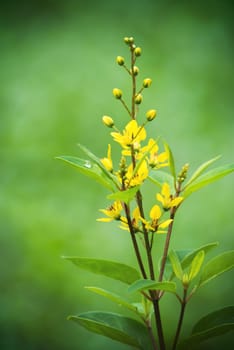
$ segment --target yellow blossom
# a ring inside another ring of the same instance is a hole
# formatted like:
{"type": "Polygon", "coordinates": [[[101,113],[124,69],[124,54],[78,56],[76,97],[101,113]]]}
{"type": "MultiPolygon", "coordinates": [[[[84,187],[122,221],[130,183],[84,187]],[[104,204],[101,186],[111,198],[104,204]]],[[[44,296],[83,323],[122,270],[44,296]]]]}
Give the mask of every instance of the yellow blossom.
{"type": "Polygon", "coordinates": [[[111,145],[109,144],[108,146],[107,157],[101,159],[101,162],[108,171],[112,172],[113,170],[113,165],[111,157],[111,145]]]}
{"type": "Polygon", "coordinates": [[[152,139],[150,139],[148,143],[148,149],[150,149],[148,160],[149,166],[153,168],[159,168],[164,167],[169,165],[169,161],[168,163],[169,157],[168,152],[163,152],[159,154],[158,152],[159,148],[156,142],[152,139]]]}
{"type": "MultiPolygon", "coordinates": [[[[135,233],[140,231],[139,225],[140,219],[140,214],[139,207],[136,207],[133,211],[132,216],[133,216],[131,221],[132,227],[135,233]]],[[[120,219],[121,221],[120,229],[121,227],[121,229],[129,231],[129,227],[128,222],[126,217],[121,217],[120,219]]]]}
{"type": "Polygon", "coordinates": [[[137,121],[135,120],[131,120],[126,126],[122,133],[116,132],[112,132],[111,134],[114,140],[120,144],[123,148],[128,148],[132,145],[136,144],[137,145],[146,138],[146,132],[144,127],[138,126],[137,121]]]}
{"type": "Polygon", "coordinates": [[[164,183],[162,187],[161,193],[158,193],[156,196],[157,200],[161,202],[164,209],[164,210],[168,210],[173,207],[177,207],[182,201],[183,199],[184,198],[179,196],[174,198],[170,192],[170,187],[168,183],[164,183]]]}
{"type": "Polygon", "coordinates": [[[134,165],[130,164],[127,170],[126,175],[125,185],[128,187],[133,187],[139,185],[141,185],[148,176],[149,171],[148,169],[147,162],[144,160],[140,165],[136,172],[135,170],[134,172],[133,166],[134,165]]]}
{"type": "Polygon", "coordinates": [[[120,220],[121,217],[122,205],[120,201],[115,201],[109,208],[105,209],[100,209],[99,211],[103,213],[108,217],[104,218],[100,218],[96,220],[98,221],[103,222],[110,222],[114,220],[120,220]]]}
{"type": "Polygon", "coordinates": [[[160,218],[161,218],[162,214],[160,207],[158,205],[154,205],[151,209],[149,214],[151,221],[146,221],[145,219],[141,218],[141,220],[144,224],[147,230],[149,230],[153,232],[161,233],[165,233],[166,231],[160,229],[164,229],[168,227],[172,221],[172,219],[168,219],[161,222],[159,222],[160,218]]]}

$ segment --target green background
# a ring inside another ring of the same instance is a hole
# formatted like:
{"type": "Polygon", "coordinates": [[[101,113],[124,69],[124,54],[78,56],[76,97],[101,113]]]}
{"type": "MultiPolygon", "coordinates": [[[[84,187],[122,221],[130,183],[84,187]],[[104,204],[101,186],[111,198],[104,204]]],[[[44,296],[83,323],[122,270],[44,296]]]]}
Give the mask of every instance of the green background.
{"type": "MultiPolygon", "coordinates": [[[[121,231],[114,224],[97,223],[98,210],[108,205],[106,190],[54,158],[59,155],[82,156],[76,145],[84,144],[101,158],[106,154],[107,143],[111,141],[109,130],[102,125],[101,118],[104,114],[110,115],[122,125],[127,121],[125,111],[112,96],[112,88],[118,87],[126,91],[129,87],[128,75],[114,63],[117,55],[127,56],[128,50],[123,41],[123,36],[134,36],[144,53],[138,62],[140,69],[139,80],[150,76],[153,80],[152,87],[145,92],[141,115],[149,108],[156,108],[159,115],[148,132],[152,137],[163,136],[174,151],[178,171],[184,163],[189,162],[192,170],[202,162],[219,154],[223,155],[219,165],[233,162],[233,98],[234,76],[233,72],[232,9],[231,1],[134,1],[91,1],[44,1],[9,1],[2,4],[0,19],[0,71],[1,75],[0,96],[1,170],[0,181],[1,233],[0,344],[2,350],[25,349],[87,350],[100,349],[124,350],[128,347],[91,333],[66,320],[67,315],[96,309],[123,312],[118,307],[83,289],[87,284],[125,293],[124,285],[78,270],[70,263],[61,259],[62,254],[110,259],[135,265],[135,259],[127,232],[121,231]]],[[[229,176],[188,199],[178,214],[172,244],[175,249],[195,248],[210,242],[220,241],[218,252],[233,248],[233,176],[229,176]]],[[[200,290],[188,307],[183,333],[188,334],[194,322],[207,313],[233,302],[233,275],[229,272],[200,290]]],[[[165,312],[163,320],[169,340],[177,317],[178,303],[169,297],[163,305],[165,312]]],[[[233,336],[229,335],[205,345],[204,349],[217,349],[222,345],[232,350],[233,336]]],[[[146,188],[145,202],[152,203],[157,188],[146,188]]],[[[159,237],[159,247],[164,240],[159,237]]]]}

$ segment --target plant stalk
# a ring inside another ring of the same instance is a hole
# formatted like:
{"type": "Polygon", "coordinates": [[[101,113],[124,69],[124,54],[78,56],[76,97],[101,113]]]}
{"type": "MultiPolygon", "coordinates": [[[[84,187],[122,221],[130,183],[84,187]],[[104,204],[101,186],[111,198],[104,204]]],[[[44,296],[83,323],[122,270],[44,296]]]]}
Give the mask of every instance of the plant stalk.
{"type": "Polygon", "coordinates": [[[181,330],[184,317],[185,310],[187,303],[186,296],[187,298],[187,289],[184,289],[184,293],[182,302],[181,303],[181,307],[179,319],[175,336],[172,348],[172,350],[176,350],[177,345],[179,338],[181,330]]]}

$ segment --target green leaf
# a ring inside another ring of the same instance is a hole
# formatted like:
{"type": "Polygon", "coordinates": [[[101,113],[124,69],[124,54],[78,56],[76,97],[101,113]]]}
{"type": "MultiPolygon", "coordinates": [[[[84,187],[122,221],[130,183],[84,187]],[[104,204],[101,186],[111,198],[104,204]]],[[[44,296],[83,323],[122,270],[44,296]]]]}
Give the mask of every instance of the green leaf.
{"type": "Polygon", "coordinates": [[[130,303],[129,303],[125,300],[119,296],[109,291],[105,290],[101,288],[95,287],[84,287],[87,289],[110,300],[122,307],[126,308],[131,311],[137,313],[139,316],[139,313],[137,307],[130,303]]]}
{"type": "Polygon", "coordinates": [[[196,277],[200,270],[203,262],[204,260],[205,255],[204,250],[202,250],[197,253],[192,261],[192,262],[189,274],[189,281],[193,280],[196,277]]]}
{"type": "MultiPolygon", "coordinates": [[[[184,270],[189,266],[190,266],[194,258],[198,252],[203,250],[205,253],[206,254],[211,250],[216,247],[217,247],[219,243],[218,242],[214,242],[202,246],[194,250],[193,249],[183,250],[176,250],[175,252],[178,257],[181,264],[182,269],[184,270]]],[[[170,258],[167,258],[166,265],[166,278],[170,280],[175,276],[170,262],[169,259],[170,258]]]]}
{"type": "Polygon", "coordinates": [[[119,280],[124,283],[128,284],[132,284],[132,283],[140,278],[139,272],[134,268],[124,264],[112,261],[106,260],[102,260],[89,258],[71,257],[62,257],[65,259],[70,261],[80,268],[99,275],[103,275],[112,279],[119,280]]]}
{"type": "Polygon", "coordinates": [[[211,250],[214,248],[216,248],[218,246],[219,242],[214,242],[207,244],[200,247],[194,250],[181,251],[181,253],[177,252],[177,253],[179,256],[181,263],[183,269],[187,268],[191,263],[196,255],[201,251],[204,251],[205,255],[211,250]]]}
{"type": "Polygon", "coordinates": [[[186,183],[185,187],[186,187],[197,179],[206,169],[216,161],[221,158],[221,155],[219,155],[214,158],[210,159],[211,160],[205,162],[199,166],[188,180],[186,183]]]}
{"type": "Polygon", "coordinates": [[[217,256],[208,262],[204,267],[200,278],[199,285],[200,286],[204,285],[205,284],[214,278],[227,271],[233,268],[234,266],[234,250],[230,251],[228,251],[221,254],[217,256]]]}
{"type": "Polygon", "coordinates": [[[169,257],[172,267],[174,273],[179,280],[182,280],[183,276],[183,270],[179,259],[175,251],[171,250],[169,254],[169,257]]]}
{"type": "Polygon", "coordinates": [[[108,171],[107,170],[101,162],[99,158],[95,155],[87,148],[84,146],[80,144],[78,144],[78,146],[89,158],[93,160],[93,161],[101,170],[106,176],[108,178],[115,184],[118,189],[118,184],[116,178],[108,171]]]}
{"type": "Polygon", "coordinates": [[[164,142],[164,146],[167,152],[168,152],[169,158],[169,164],[171,173],[174,179],[174,185],[176,182],[176,173],[174,159],[172,152],[169,146],[166,142],[164,142]]]}
{"type": "Polygon", "coordinates": [[[97,165],[88,160],[86,160],[71,156],[59,156],[61,157],[56,157],[56,159],[61,160],[76,168],[80,173],[87,176],[88,177],[93,179],[104,186],[105,187],[114,192],[115,188],[113,185],[113,182],[108,178],[106,176],[100,169],[97,165]]]}
{"type": "Polygon", "coordinates": [[[107,196],[107,198],[112,200],[125,202],[126,203],[128,204],[135,196],[140,187],[141,186],[137,186],[133,187],[124,191],[119,191],[111,194],[107,196]]]}
{"type": "Polygon", "coordinates": [[[224,166],[223,166],[213,169],[201,176],[192,184],[186,187],[183,193],[183,197],[185,198],[192,194],[194,192],[199,190],[205,186],[229,174],[233,172],[234,170],[234,164],[229,164],[224,166]]]}
{"type": "Polygon", "coordinates": [[[149,177],[148,175],[149,180],[155,184],[161,189],[161,188],[164,183],[168,183],[170,187],[171,193],[175,192],[174,191],[174,180],[171,174],[167,173],[163,171],[157,170],[151,170],[149,177]]]}
{"type": "Polygon", "coordinates": [[[146,327],[141,323],[133,319],[117,314],[105,312],[86,312],[88,313],[83,313],[76,316],[70,316],[68,319],[78,323],[80,325],[90,331],[107,337],[122,343],[127,344],[141,350],[152,350],[151,341],[150,341],[146,327]]]}
{"type": "Polygon", "coordinates": [[[234,306],[229,306],[213,312],[200,319],[193,328],[191,337],[182,342],[182,346],[186,349],[190,348],[190,346],[195,345],[195,346],[201,343],[201,342],[209,339],[226,333],[234,330],[234,306]]]}
{"type": "Polygon", "coordinates": [[[170,292],[175,293],[176,289],[176,284],[173,282],[166,282],[168,281],[162,282],[157,282],[153,280],[145,279],[141,279],[136,281],[130,286],[129,285],[128,291],[129,293],[140,292],[146,290],[161,290],[170,292]]]}

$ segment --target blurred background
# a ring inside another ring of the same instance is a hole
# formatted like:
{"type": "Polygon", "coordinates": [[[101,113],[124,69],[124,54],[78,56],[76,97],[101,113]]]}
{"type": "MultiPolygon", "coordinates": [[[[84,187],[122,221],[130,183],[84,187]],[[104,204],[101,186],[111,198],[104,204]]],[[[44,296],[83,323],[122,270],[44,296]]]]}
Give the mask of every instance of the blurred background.
{"type": "MultiPolygon", "coordinates": [[[[174,151],[178,171],[184,163],[189,162],[192,171],[201,163],[219,154],[223,155],[219,165],[232,162],[234,141],[233,102],[234,75],[233,66],[233,12],[231,1],[180,1],[146,0],[141,2],[132,0],[104,1],[55,0],[15,1],[1,2],[0,27],[0,71],[1,75],[0,96],[1,171],[0,182],[1,233],[0,344],[3,350],[23,349],[28,350],[86,350],[101,349],[124,350],[129,348],[100,336],[89,333],[66,319],[68,315],[96,309],[117,312],[125,312],[113,304],[85,290],[83,286],[94,285],[124,294],[124,286],[77,269],[72,264],[60,258],[65,255],[111,259],[135,266],[135,259],[128,235],[114,225],[95,222],[100,210],[108,205],[107,191],[54,158],[60,155],[82,156],[76,143],[84,144],[100,157],[106,155],[107,143],[111,140],[108,129],[102,126],[101,116],[107,114],[124,124],[126,115],[119,103],[112,96],[112,89],[117,86],[125,91],[129,88],[128,76],[115,62],[116,55],[128,56],[128,50],[123,41],[124,36],[134,36],[143,53],[138,62],[140,69],[139,80],[150,76],[153,80],[152,87],[145,92],[141,113],[142,119],[147,109],[154,108],[158,109],[158,117],[148,132],[152,137],[163,136],[174,151]]],[[[216,253],[233,248],[233,175],[229,176],[191,196],[178,213],[172,245],[176,249],[196,248],[210,242],[221,241],[216,253]]],[[[194,323],[205,314],[233,302],[233,276],[230,271],[201,289],[188,307],[183,334],[189,334],[194,323]]],[[[163,304],[165,312],[163,319],[169,341],[177,319],[178,303],[169,296],[163,304]]],[[[233,335],[229,334],[205,344],[201,349],[233,348],[233,335]]],[[[151,203],[155,189],[146,189],[145,201],[151,203]]],[[[164,237],[159,237],[158,246],[162,245],[164,237]]]]}

